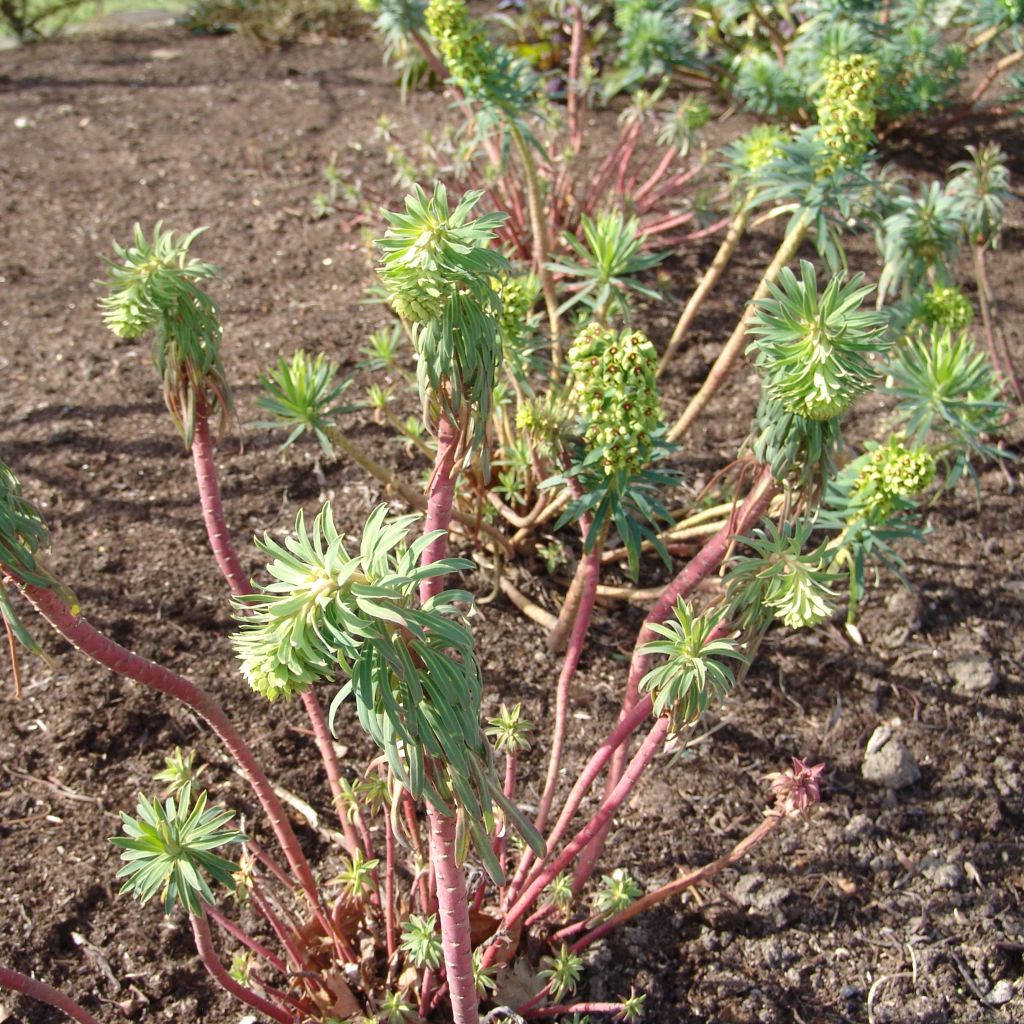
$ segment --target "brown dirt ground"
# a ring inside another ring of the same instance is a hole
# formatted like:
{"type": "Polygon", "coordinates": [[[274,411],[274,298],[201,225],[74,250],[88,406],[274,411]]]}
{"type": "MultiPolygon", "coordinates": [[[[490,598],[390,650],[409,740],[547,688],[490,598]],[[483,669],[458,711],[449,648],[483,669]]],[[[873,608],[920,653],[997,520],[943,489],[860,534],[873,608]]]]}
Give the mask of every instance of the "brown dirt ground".
{"type": "MultiPolygon", "coordinates": [[[[308,204],[332,151],[346,179],[387,188],[388,171],[372,127],[382,111],[413,138],[446,118],[445,100],[416,94],[403,109],[372,40],[266,52],[234,38],[197,38],[166,32],[56,43],[0,55],[0,286],[0,449],[50,520],[54,568],[73,584],[88,617],[119,641],[194,678],[224,700],[280,783],[301,794],[325,793],[299,707],[255,702],[237,675],[226,639],[231,616],[196,507],[191,463],[168,424],[145,345],[116,341],[94,310],[102,257],[136,222],[210,227],[197,249],[224,269],[216,288],[226,326],[225,357],[245,437],[225,439],[217,453],[228,516],[238,538],[280,528],[330,494],[345,528],[355,529],[382,494],[378,486],[345,462],[327,465],[318,484],[311,449],[280,460],[271,438],[244,426],[255,419],[255,382],[276,355],[303,345],[352,366],[368,332],[386,322],[384,309],[360,301],[371,276],[362,243],[335,218],[314,222],[308,204]]],[[[931,507],[927,542],[907,551],[913,596],[883,577],[862,616],[868,649],[856,649],[834,626],[803,635],[773,632],[741,691],[708,717],[706,738],[682,756],[662,758],[614,833],[604,866],[625,865],[648,887],[720,854],[758,821],[765,805],[764,775],[795,754],[828,763],[823,805],[812,821],[785,828],[717,883],[635,921],[592,954],[581,994],[591,999],[644,990],[652,1022],[1024,1022],[1023,777],[1020,762],[1024,588],[1017,472],[987,468],[978,501],[966,486],[931,507]],[[885,722],[895,724],[922,769],[920,781],[896,794],[861,781],[860,765],[867,737],[885,722]],[[981,656],[998,678],[991,692],[968,695],[952,685],[949,663],[965,653],[981,656]]],[[[248,814],[252,803],[215,741],[190,714],[94,667],[47,636],[51,662],[25,661],[24,697],[0,692],[0,960],[65,988],[103,1020],[238,1022],[244,1011],[208,984],[194,956],[186,922],[116,896],[117,853],[106,840],[173,744],[196,747],[220,799],[248,814]]],[[[522,699],[533,722],[548,715],[557,663],[541,651],[540,632],[499,601],[482,609],[479,638],[489,686],[487,708],[522,699]]],[[[570,765],[614,717],[623,661],[639,612],[611,607],[600,612],[575,693],[570,765]]],[[[770,236],[754,234],[668,383],[666,406],[676,408],[707,365],[771,249],[770,236]]],[[[696,434],[692,476],[729,459],[744,434],[751,403],[742,373],[696,434]]],[[[993,275],[1018,360],[1023,363],[1024,205],[1014,201],[993,275]]],[[[982,129],[976,126],[935,142],[908,142],[901,157],[914,169],[943,170],[982,129]]],[[[711,239],[669,263],[668,291],[679,300],[715,249],[711,239]]],[[[0,994],[0,1021],[50,1022],[60,1017],[38,1005],[0,994]]],[[[405,456],[365,417],[350,430],[368,449],[395,463],[405,456]]],[[[1010,149],[1016,183],[1024,180],[1019,128],[1005,123],[983,128],[1010,149]]],[[[328,878],[338,858],[304,827],[302,837],[328,878]]],[[[882,435],[884,413],[872,406],[855,417],[860,436],[882,435]]],[[[368,746],[353,732],[342,737],[357,765],[368,746]]],[[[537,752],[527,763],[527,794],[544,768],[537,752]]],[[[1020,429],[1011,424],[1006,437],[1019,451],[1020,429]]]]}

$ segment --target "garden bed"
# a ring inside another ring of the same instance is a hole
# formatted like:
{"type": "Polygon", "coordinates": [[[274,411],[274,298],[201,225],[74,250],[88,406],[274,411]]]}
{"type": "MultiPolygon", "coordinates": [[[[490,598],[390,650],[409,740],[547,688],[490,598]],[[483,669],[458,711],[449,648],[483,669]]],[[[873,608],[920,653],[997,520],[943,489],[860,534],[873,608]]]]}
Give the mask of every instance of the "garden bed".
{"type": "MultiPolygon", "coordinates": [[[[0,450],[52,526],[52,567],[74,586],[85,615],[122,643],[193,678],[222,698],[281,786],[327,808],[301,707],[258,700],[240,679],[228,640],[231,608],[208,549],[189,459],[166,416],[147,345],[114,339],[95,310],[102,256],[139,221],[185,230],[207,224],[196,251],[224,271],[211,290],[221,301],[226,369],[235,389],[240,430],[222,438],[217,454],[228,518],[237,540],[290,526],[296,510],[332,497],[340,525],[355,531],[384,493],[353,464],[316,462],[312,447],[278,458],[274,438],[254,429],[256,381],[277,356],[305,346],[353,368],[368,334],[389,320],[385,308],[362,301],[372,274],[363,237],[342,215],[314,221],[309,204],[332,153],[345,181],[388,190],[390,173],[373,127],[382,113],[411,138],[445,121],[446,99],[416,92],[404,107],[371,39],[266,52],[236,39],[166,33],[51,43],[0,55],[0,193],[4,240],[0,256],[0,450]]],[[[967,483],[929,508],[926,541],[906,551],[912,595],[884,576],[862,613],[863,649],[833,625],[800,635],[774,630],[741,688],[703,721],[689,748],[661,758],[613,835],[602,867],[626,866],[647,888],[722,854],[759,820],[768,801],[762,777],[795,755],[827,763],[822,805],[810,821],[780,828],[734,871],[627,926],[591,954],[581,994],[596,1000],[644,990],[649,1022],[1024,1022],[1024,827],[1021,713],[1024,597],[1019,466],[983,468],[978,496],[967,483]],[[860,777],[867,738],[885,723],[907,744],[920,778],[897,792],[860,777]]],[[[244,1010],[209,985],[195,958],[187,921],[116,896],[117,851],[107,841],[174,745],[197,748],[216,797],[251,818],[251,799],[216,742],[190,714],[99,670],[35,626],[51,660],[24,659],[21,700],[6,670],[0,714],[0,961],[67,990],[102,1020],[238,1021],[244,1010]]],[[[528,720],[543,723],[550,712],[558,661],[542,653],[541,632],[500,599],[483,607],[475,628],[488,687],[485,711],[523,700],[528,720]]],[[[615,719],[623,662],[641,616],[636,607],[602,607],[576,684],[569,767],[615,719]]],[[[667,380],[662,404],[678,413],[773,251],[770,236],[754,233],[667,380]]],[[[753,403],[742,372],[690,438],[700,457],[680,463],[692,482],[730,459],[746,431],[753,403]]],[[[1024,364],[1024,204],[1014,199],[991,273],[1018,365],[1024,364]]],[[[991,138],[1005,148],[1016,187],[1024,178],[1020,125],[1009,121],[964,127],[896,154],[910,169],[942,173],[970,143],[991,138]]],[[[683,300],[717,246],[713,238],[668,262],[665,290],[683,300]]],[[[367,417],[351,420],[350,433],[383,461],[411,470],[413,460],[367,417]]],[[[0,992],[0,1021],[50,1022],[57,1013],[0,992]]],[[[306,822],[296,824],[326,878],[339,857],[306,822]]],[[[363,763],[370,746],[351,722],[339,737],[353,766],[363,763]]],[[[885,413],[870,407],[855,417],[860,435],[883,437],[885,413]]],[[[545,764],[525,757],[524,802],[535,796],[545,764]]],[[[735,120],[714,125],[711,143],[738,133],[735,120]]],[[[556,592],[543,580],[520,581],[548,602],[556,592]]],[[[1020,421],[1007,425],[1006,446],[1021,452],[1020,421]]],[[[669,319],[646,324],[655,339],[668,333],[669,319]]],[[[257,551],[242,547],[254,572],[257,551]]]]}

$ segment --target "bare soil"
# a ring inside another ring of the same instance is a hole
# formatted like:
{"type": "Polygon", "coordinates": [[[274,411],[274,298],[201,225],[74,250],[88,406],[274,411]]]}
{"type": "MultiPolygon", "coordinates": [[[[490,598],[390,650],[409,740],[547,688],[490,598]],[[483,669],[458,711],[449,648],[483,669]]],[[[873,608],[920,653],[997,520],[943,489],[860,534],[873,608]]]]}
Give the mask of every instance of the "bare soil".
{"type": "MultiPolygon", "coordinates": [[[[120,642],[197,680],[222,698],[281,785],[324,806],[327,796],[300,707],[256,701],[238,675],[226,637],[232,626],[225,588],[209,555],[190,463],[164,411],[147,345],[117,341],[101,324],[95,305],[111,239],[127,240],[134,222],[209,227],[196,250],[224,270],[215,287],[226,326],[224,356],[239,408],[240,433],[225,437],[217,453],[227,513],[237,539],[288,527],[296,510],[332,497],[343,527],[356,530],[383,491],[345,461],[316,466],[312,448],[279,459],[274,439],[254,429],[256,381],[277,356],[305,346],[353,367],[369,332],[388,322],[384,308],[362,302],[372,276],[362,237],[339,217],[313,221],[308,207],[332,152],[345,180],[387,190],[390,173],[372,130],[382,112],[410,139],[440,127],[449,112],[440,95],[415,93],[403,108],[372,39],[265,52],[234,38],[193,38],[167,31],[61,42],[0,54],[0,450],[50,520],[53,568],[74,587],[86,615],[120,642]]],[[[763,774],[786,766],[791,755],[827,762],[822,806],[812,820],[780,829],[736,870],[630,924],[592,954],[580,995],[601,1000],[636,989],[648,993],[647,1020],[661,1024],[692,1022],[1024,1022],[1024,773],[1020,764],[1024,584],[1018,468],[983,467],[979,496],[965,485],[930,507],[926,541],[905,551],[913,594],[883,576],[862,613],[863,650],[833,625],[808,634],[772,633],[742,689],[709,716],[699,744],[660,760],[614,832],[603,867],[625,866],[648,888],[721,854],[758,822],[767,803],[763,774]],[[920,768],[920,780],[895,792],[860,777],[867,737],[882,723],[897,731],[920,768]]],[[[234,1024],[244,1011],[208,982],[195,957],[187,922],[116,896],[117,851],[106,841],[174,744],[197,749],[216,797],[252,820],[252,801],[216,742],[190,714],[94,667],[32,622],[51,659],[23,661],[24,697],[15,701],[9,672],[0,696],[0,961],[68,990],[103,1022],[171,1020],[234,1024]]],[[[541,632],[500,600],[483,607],[477,629],[489,687],[486,711],[520,699],[534,723],[549,717],[557,662],[543,652],[541,632]]],[[[601,609],[575,692],[568,774],[616,715],[625,657],[641,611],[615,606],[601,609]]],[[[665,407],[676,412],[705,370],[772,249],[770,234],[754,233],[666,384],[665,407]]],[[[1024,180],[1019,124],[997,122],[904,142],[896,156],[913,170],[940,172],[983,136],[1003,143],[1017,183],[1024,180]]],[[[728,460],[745,433],[753,400],[742,373],[696,433],[686,468],[691,480],[728,460]]],[[[1024,366],[1024,205],[1014,200],[992,274],[1018,364],[1024,366]]],[[[669,294],[684,299],[717,244],[711,238],[667,263],[669,294]]],[[[346,428],[377,457],[409,469],[413,462],[366,416],[346,428]]],[[[0,1020],[46,1023],[62,1018],[42,1006],[0,992],[0,1020]]],[[[337,868],[337,853],[300,821],[296,825],[325,878],[337,868]]],[[[884,436],[885,412],[872,405],[854,419],[860,436],[884,436]]],[[[540,750],[527,759],[524,800],[535,796],[544,767],[540,750]]],[[[342,737],[354,772],[369,748],[351,726],[342,737]]],[[[523,583],[551,603],[558,592],[540,578],[523,583]]],[[[1006,445],[1020,453],[1021,428],[1008,423],[1006,445]]],[[[650,329],[666,337],[667,317],[650,329]]]]}

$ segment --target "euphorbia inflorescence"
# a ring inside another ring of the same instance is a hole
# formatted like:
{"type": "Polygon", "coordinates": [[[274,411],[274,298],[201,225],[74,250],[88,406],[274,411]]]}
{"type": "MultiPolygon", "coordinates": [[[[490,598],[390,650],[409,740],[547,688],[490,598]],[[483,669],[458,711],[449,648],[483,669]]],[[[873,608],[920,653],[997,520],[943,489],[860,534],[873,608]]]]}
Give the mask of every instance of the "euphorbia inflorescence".
{"type": "Polygon", "coordinates": [[[892,435],[884,445],[878,445],[866,456],[851,493],[851,502],[858,516],[880,522],[909,506],[909,500],[925,489],[934,480],[936,468],[934,457],[925,448],[909,449],[900,435],[892,435]]]}
{"type": "Polygon", "coordinates": [[[585,443],[591,451],[602,451],[604,464],[610,474],[622,469],[636,473],[644,468],[652,448],[652,435],[661,421],[656,385],[657,355],[652,344],[642,332],[618,332],[593,323],[580,333],[570,350],[568,358],[573,374],[573,391],[579,413],[585,424],[585,443]]]}
{"type": "Polygon", "coordinates": [[[880,84],[879,61],[862,54],[854,54],[844,58],[830,60],[825,71],[825,88],[817,103],[820,136],[825,148],[825,156],[819,171],[824,175],[831,174],[841,167],[855,167],[871,145],[876,119],[876,107],[880,84]]]}
{"type": "Polygon", "coordinates": [[[958,333],[967,329],[974,317],[974,308],[969,298],[957,286],[937,284],[922,296],[915,310],[915,320],[920,321],[930,328],[958,333]]]}
{"type": "Polygon", "coordinates": [[[396,313],[413,326],[413,340],[420,357],[418,364],[419,383],[424,399],[428,393],[438,396],[449,413],[456,421],[467,404],[475,412],[480,434],[489,412],[501,349],[499,334],[500,301],[492,283],[509,268],[504,256],[488,247],[505,215],[491,212],[470,221],[471,211],[483,194],[479,191],[467,192],[453,212],[449,206],[446,188],[438,182],[430,198],[418,185],[406,199],[404,212],[383,211],[390,226],[384,238],[376,242],[381,252],[379,273],[396,313]]]}
{"type": "Polygon", "coordinates": [[[763,526],[743,541],[754,550],[754,555],[738,559],[726,578],[729,601],[739,625],[762,629],[773,616],[794,629],[814,626],[832,615],[831,599],[835,596],[830,586],[838,577],[828,570],[821,548],[805,552],[813,525],[805,519],[794,524],[787,521],[781,527],[766,519],[763,526]]]}

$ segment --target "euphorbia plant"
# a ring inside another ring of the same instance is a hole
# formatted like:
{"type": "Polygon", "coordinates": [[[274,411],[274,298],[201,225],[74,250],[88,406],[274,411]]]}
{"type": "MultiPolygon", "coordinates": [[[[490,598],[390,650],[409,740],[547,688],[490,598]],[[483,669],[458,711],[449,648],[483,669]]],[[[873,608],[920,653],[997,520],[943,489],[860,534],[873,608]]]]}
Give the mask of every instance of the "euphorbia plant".
{"type": "MultiPolygon", "coordinates": [[[[932,459],[961,470],[969,455],[991,454],[983,438],[998,410],[984,366],[962,341],[937,344],[934,358],[910,343],[881,363],[893,343],[861,282],[836,274],[821,287],[811,264],[785,272],[752,316],[752,354],[764,381],[761,406],[721,504],[676,519],[664,492],[678,477],[666,472],[654,347],[644,333],[595,320],[577,331],[560,376],[523,335],[536,286],[514,275],[494,245],[501,214],[474,216],[477,193],[452,204],[440,186],[411,194],[380,242],[380,280],[415,349],[423,447],[432,460],[424,489],[408,484],[347,442],[336,418],[346,412],[334,366],[300,353],[277,363],[262,403],[269,424],[316,437],[324,451],[349,453],[426,516],[378,505],[354,540],[341,536],[328,504],[281,538],[262,538],[270,582],[252,584],[241,571],[219,503],[213,464],[196,459],[205,523],[234,600],[242,675],[261,697],[304,702],[341,826],[341,874],[322,883],[290,827],[279,796],[221,706],[192,682],[120,647],[89,625],[58,578],[40,562],[46,525],[5,466],[0,473],[0,612],[15,638],[33,643],[14,594],[20,591],[61,634],[102,665],[190,705],[223,740],[260,802],[278,851],[260,842],[258,819],[243,837],[197,788],[198,771],[181,753],[159,775],[176,786],[161,802],[143,795],[121,838],[128,888],[188,912],[201,958],[215,979],[254,1009],[278,1020],[426,1019],[447,999],[457,1024],[475,1024],[495,971],[541,947],[540,991],[517,1008],[525,1016],[602,1010],[635,1018],[641,1001],[631,994],[612,1004],[571,1003],[584,949],[630,917],[729,866],[786,819],[816,801],[821,770],[799,762],[773,779],[774,808],[724,857],[646,893],[621,865],[601,864],[607,832],[668,737],[693,726],[710,705],[737,687],[771,621],[808,627],[829,616],[850,569],[860,598],[864,564],[879,551],[893,516],[909,518],[932,459]],[[447,582],[476,563],[447,553],[457,524],[485,561],[523,555],[520,537],[546,516],[551,530],[577,529],[581,553],[574,598],[563,607],[566,650],[556,683],[546,772],[531,818],[518,809],[522,751],[538,744],[517,704],[485,723],[479,719],[485,683],[472,631],[473,593],[447,582]],[[659,550],[669,571],[632,644],[617,723],[587,757],[568,794],[560,786],[573,680],[584,655],[607,541],[616,535],[635,578],[644,548],[659,550]],[[837,478],[841,416],[888,372],[896,382],[906,439],[869,452],[852,479],[837,478]],[[513,449],[534,476],[533,505],[484,524],[479,497],[513,449]],[[331,689],[333,722],[353,707],[377,754],[366,766],[339,765],[317,694],[331,689]],[[205,872],[251,906],[266,926],[255,934],[221,906],[205,872]],[[243,954],[228,971],[218,957],[209,922],[240,945],[243,954]],[[673,530],[684,525],[704,542],[677,564],[673,530]],[[723,586],[697,590],[722,568],[723,586]],[[222,854],[235,846],[244,852],[232,866],[222,854]]],[[[195,445],[211,413],[227,408],[216,306],[200,286],[212,272],[187,256],[189,243],[158,231],[120,253],[106,315],[124,332],[156,329],[157,359],[185,437],[195,445]]],[[[46,999],[87,1021],[87,1012],[5,969],[0,982],[46,999]]]]}

